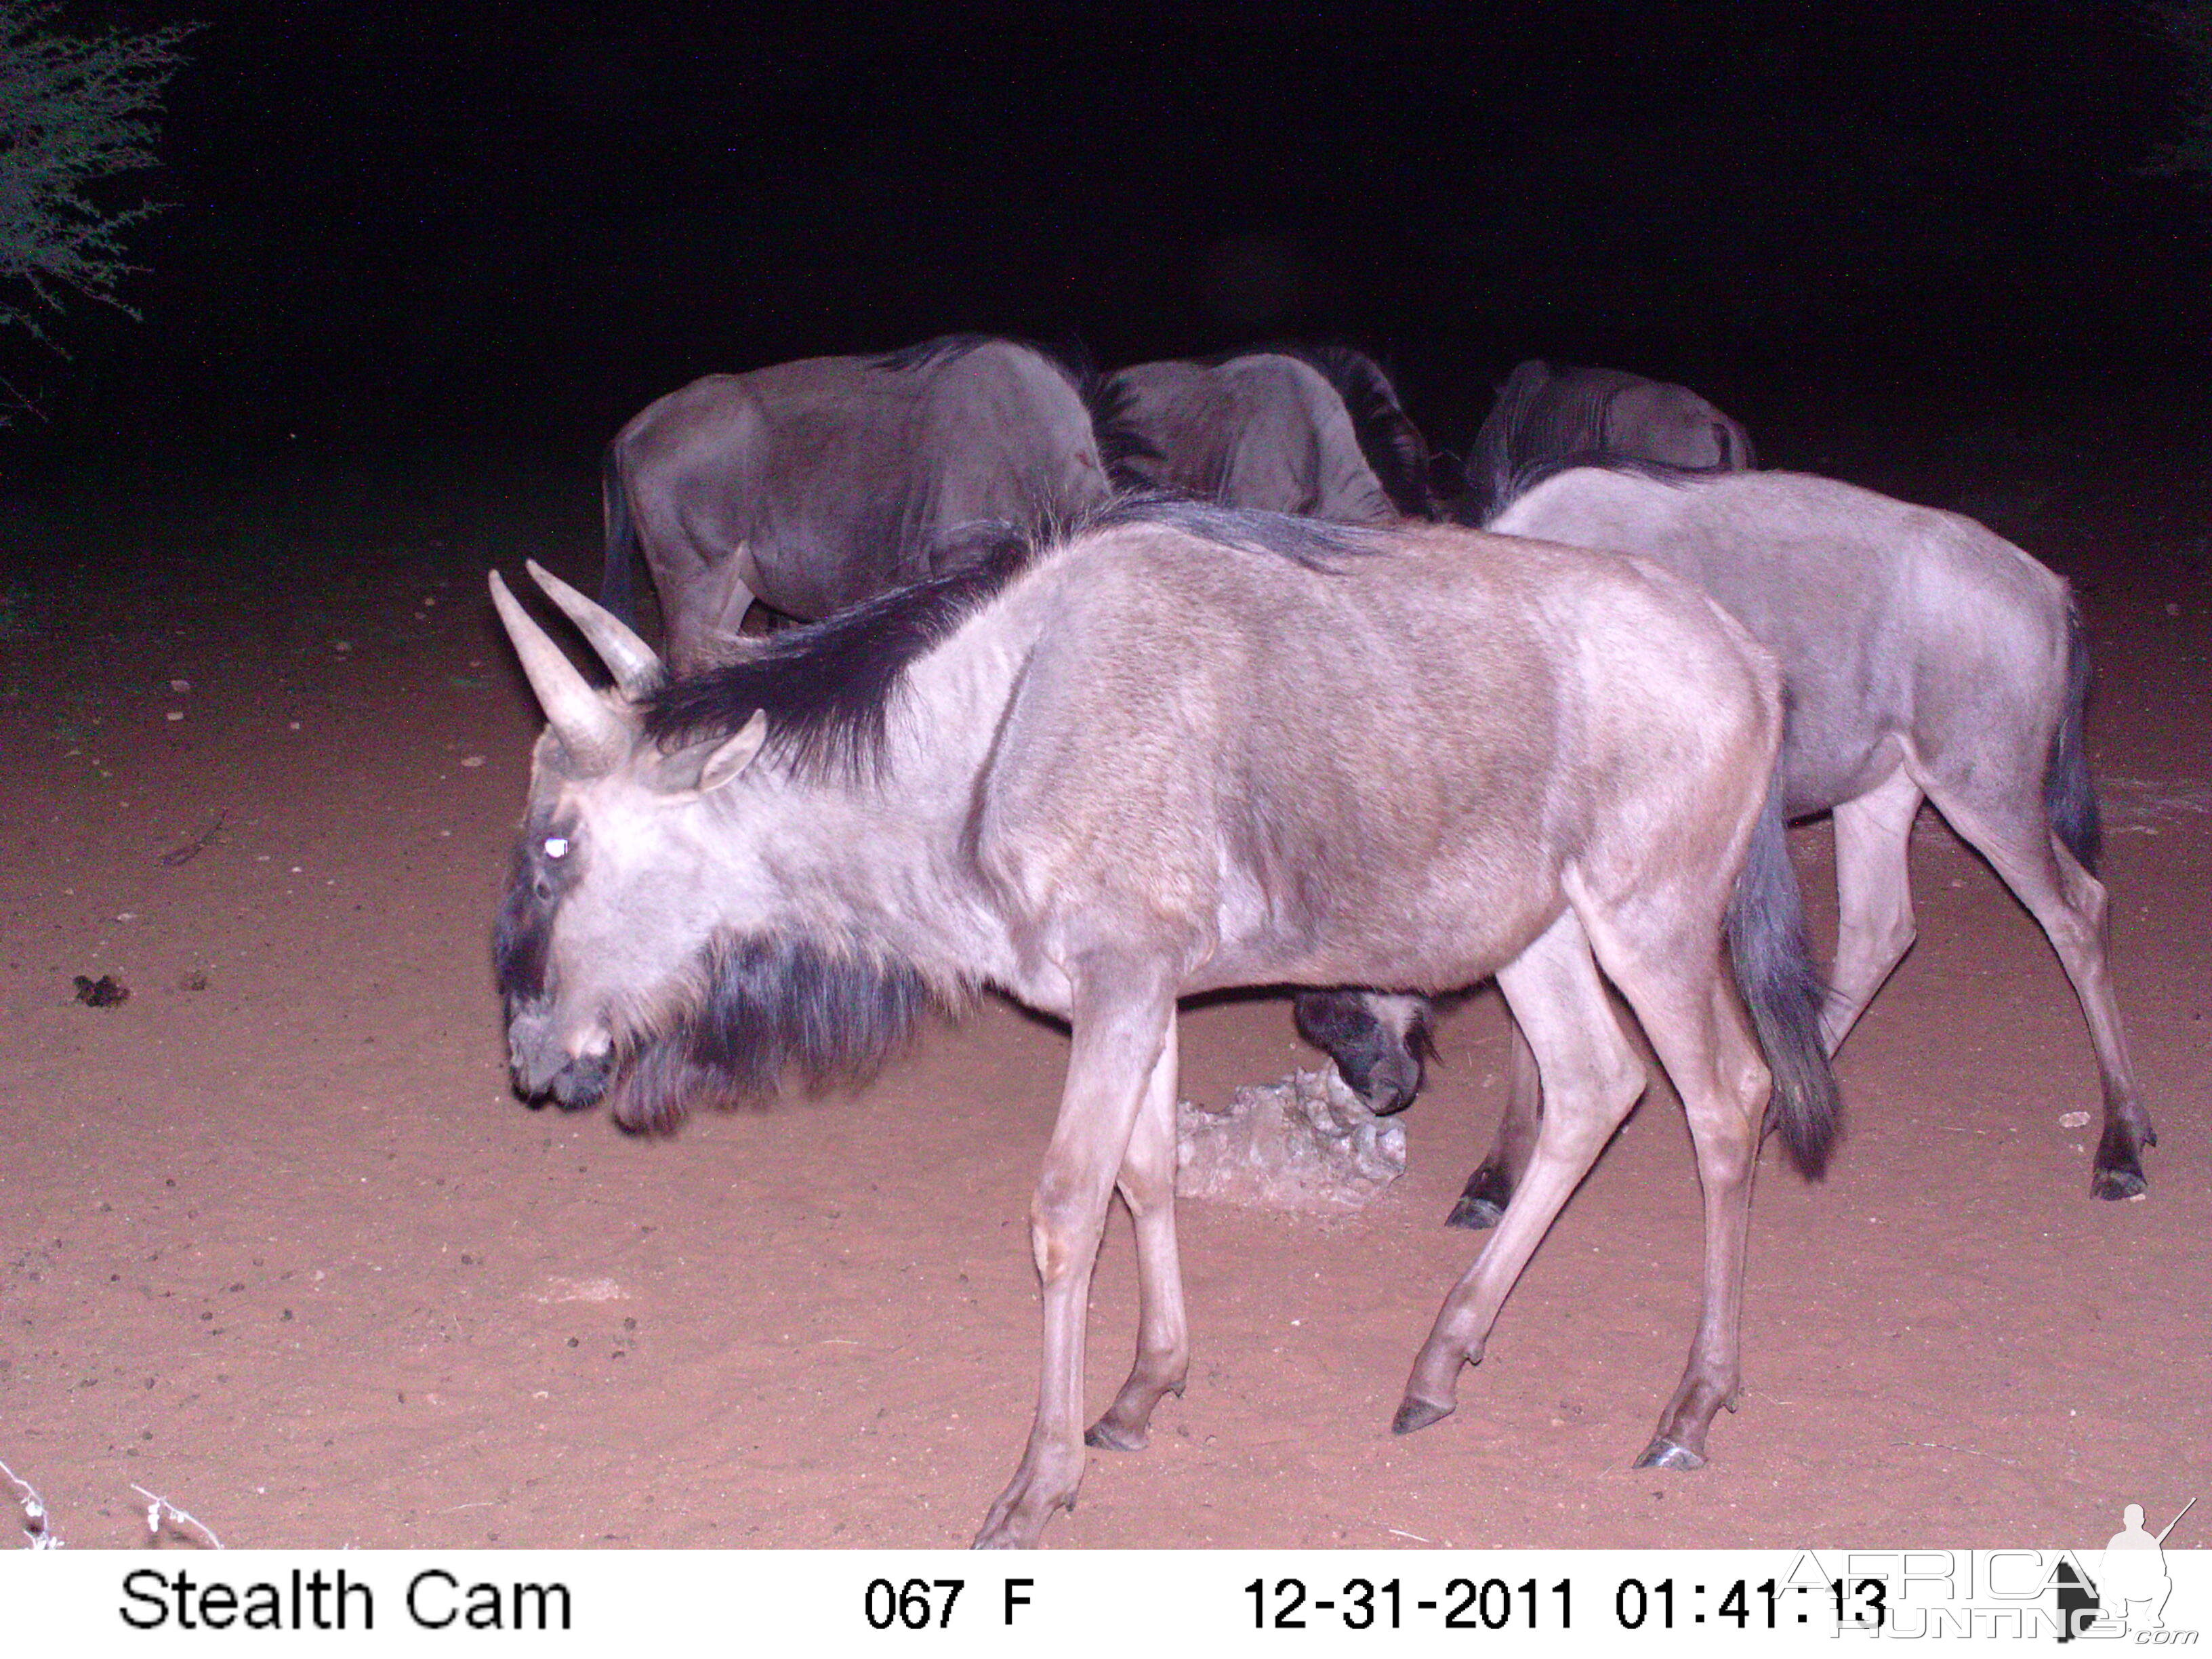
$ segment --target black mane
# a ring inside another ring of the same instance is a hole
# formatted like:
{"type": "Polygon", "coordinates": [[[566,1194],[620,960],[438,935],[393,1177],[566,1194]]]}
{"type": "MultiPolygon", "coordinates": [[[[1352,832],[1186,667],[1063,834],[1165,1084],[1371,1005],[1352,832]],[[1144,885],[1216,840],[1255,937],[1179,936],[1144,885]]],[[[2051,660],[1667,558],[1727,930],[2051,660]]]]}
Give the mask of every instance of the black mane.
{"type": "Polygon", "coordinates": [[[994,342],[999,337],[976,331],[942,335],[878,355],[868,361],[871,368],[888,371],[911,371],[963,356],[982,346],[994,342]]]}
{"type": "Polygon", "coordinates": [[[878,595],[821,622],[783,629],[756,643],[738,660],[667,684],[649,696],[643,710],[647,732],[665,747],[735,733],[758,710],[768,715],[770,750],[793,768],[813,775],[863,776],[881,760],[890,702],[908,669],[1008,584],[1035,555],[1035,540],[1018,527],[996,523],[959,527],[935,542],[933,560],[951,567],[944,573],[878,595]]]}
{"type": "Polygon", "coordinates": [[[1334,570],[1343,559],[1373,554],[1382,545],[1371,530],[1251,509],[1224,507],[1179,497],[1155,495],[1120,496],[1046,540],[1007,524],[962,526],[936,542],[932,556],[952,569],[878,595],[823,621],[784,629],[750,645],[740,659],[659,688],[647,698],[642,713],[647,733],[666,748],[734,734],[759,710],[768,715],[769,750],[805,776],[862,778],[881,763],[891,702],[911,665],[945,640],[1049,547],[1079,534],[1139,524],[1166,526],[1224,548],[1282,556],[1313,570],[1334,570]]]}
{"type": "Polygon", "coordinates": [[[1077,529],[1087,532],[1142,524],[1166,526],[1226,549],[1279,556],[1316,571],[1334,571],[1344,558],[1367,556],[1381,551],[1383,544],[1375,529],[1251,508],[1226,507],[1167,493],[1120,497],[1083,520],[1077,529]]]}

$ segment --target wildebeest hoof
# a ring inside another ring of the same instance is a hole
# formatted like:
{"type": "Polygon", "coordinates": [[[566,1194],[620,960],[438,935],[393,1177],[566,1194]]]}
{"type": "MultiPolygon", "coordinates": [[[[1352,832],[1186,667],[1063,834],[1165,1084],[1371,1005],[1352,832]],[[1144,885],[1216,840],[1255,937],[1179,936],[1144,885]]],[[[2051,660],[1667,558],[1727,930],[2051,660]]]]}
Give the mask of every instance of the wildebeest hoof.
{"type": "Polygon", "coordinates": [[[1473,1230],[1490,1229],[1498,1224],[1510,1205],[1514,1193],[1515,1180],[1493,1156],[1476,1170],[1467,1182],[1461,1197],[1447,1220],[1447,1225],[1473,1230]]]}
{"type": "Polygon", "coordinates": [[[1430,1425],[1450,1415],[1455,1408],[1453,1404],[1438,1404],[1408,1396],[1402,1402],[1393,1420],[1392,1431],[1394,1435],[1407,1435],[1430,1425]]]}
{"type": "Polygon", "coordinates": [[[1103,1419],[1087,1431],[1085,1436],[1085,1444],[1093,1449],[1132,1452],[1143,1450],[1149,1443],[1149,1431],[1141,1428],[1133,1430],[1112,1424],[1109,1419],[1103,1419]]]}
{"type": "Polygon", "coordinates": [[[2139,1169],[2112,1168],[2096,1170],[2093,1179],[2092,1195],[2100,1199],[2116,1201],[2145,1194],[2148,1189],[2147,1179],[2139,1169]]]}
{"type": "Polygon", "coordinates": [[[1447,1218],[1446,1226],[1474,1231],[1487,1230],[1496,1227],[1503,1218],[1504,1206],[1486,1197],[1477,1197],[1462,1194],[1447,1218]]]}
{"type": "Polygon", "coordinates": [[[1704,1455],[1663,1437],[1656,1437],[1632,1467],[1638,1468],[1667,1468],[1682,1470],[1692,1470],[1705,1468],[1707,1461],[1704,1455]]]}

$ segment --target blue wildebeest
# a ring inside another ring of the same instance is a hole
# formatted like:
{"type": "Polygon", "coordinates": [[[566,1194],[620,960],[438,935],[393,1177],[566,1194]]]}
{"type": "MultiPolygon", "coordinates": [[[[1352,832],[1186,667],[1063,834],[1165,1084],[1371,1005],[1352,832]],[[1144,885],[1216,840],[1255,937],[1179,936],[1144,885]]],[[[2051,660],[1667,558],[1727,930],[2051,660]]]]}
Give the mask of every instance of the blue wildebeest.
{"type": "MultiPolygon", "coordinates": [[[[1128,368],[1108,378],[1107,391],[1115,418],[1133,438],[1122,476],[1139,487],[1186,495],[1226,507],[1288,513],[1343,523],[1386,526],[1405,517],[1433,519],[1437,506],[1429,487],[1430,451],[1381,367],[1364,355],[1342,348],[1268,349],[1202,361],[1164,361],[1128,368]]],[[[1407,999],[1376,999],[1349,1004],[1330,994],[1305,993],[1294,999],[1296,1023],[1310,1041],[1338,1055],[1340,1069],[1378,1110],[1395,1110],[1409,1102],[1421,1087],[1423,1061],[1432,1054],[1426,1003],[1407,999]]]]}
{"type": "Polygon", "coordinates": [[[1030,1217],[1044,1303],[1043,1375],[1028,1449],[976,1541],[1026,1545],[1074,1494],[1083,1469],[1085,1314],[1095,1251],[1117,1185],[1134,1218],[1141,1312],[1135,1366],[1087,1442],[1135,1449],[1162,1395],[1183,1389],[1189,1354],[1173,1214],[1177,999],[1218,987],[1364,981],[1433,992],[1495,974],[1537,1054],[1551,1099],[1526,1175],[1495,1237],[1449,1297],[1415,1364],[1395,1426],[1407,1432],[1445,1416],[1506,1295],[1558,1210],[1646,1083],[1604,994],[1601,969],[1635,1007],[1686,1105],[1705,1201],[1705,1306],[1688,1364],[1641,1462],[1697,1467],[1714,1412],[1737,1393],[1739,1307],[1752,1168],[1771,1091],[1796,1161],[1817,1172],[1827,1152],[1834,1104],[1771,775],[1782,725],[1778,672],[1742,629],[1684,583],[1624,560],[1433,526],[1381,532],[1152,501],[1115,508],[1056,547],[1006,544],[967,568],[776,636],[708,673],[669,683],[635,635],[587,599],[534,572],[605,657],[616,684],[594,690],[493,576],[493,597],[548,719],[494,949],[518,1091],[578,1107],[605,1097],[625,1126],[661,1127],[695,1104],[757,1094],[787,1070],[817,1077],[875,1062],[929,1006],[959,1006],[987,984],[1071,1023],[1068,1075],[1030,1217]],[[1723,967],[1727,930],[1743,1000],[1723,967]]]}
{"type": "Polygon", "coordinates": [[[1279,512],[1351,524],[1389,525],[1402,516],[1433,518],[1427,443],[1406,414],[1386,374],[1371,358],[1346,348],[1278,348],[1203,361],[1163,361],[1127,368],[1107,378],[1105,392],[1118,420],[1135,441],[1121,469],[1125,477],[1141,488],[1182,495],[1222,506],[1279,512]]]}
{"type": "Polygon", "coordinates": [[[606,552],[601,598],[619,617],[630,617],[632,567],[641,552],[660,598],[669,660],[681,672],[705,665],[723,651],[755,599],[792,618],[817,619],[872,595],[939,573],[969,544],[945,533],[975,523],[1006,522],[1031,531],[1067,520],[1101,504],[1111,491],[1086,395],[1085,377],[1030,345],[982,337],[947,337],[884,356],[814,358],[700,380],[649,404],[611,441],[602,467],[606,552]]]}
{"type": "Polygon", "coordinates": [[[1512,370],[1479,431],[1467,463],[1460,516],[1468,523],[1484,523],[1504,504],[1516,481],[1542,465],[1599,456],[1656,462],[1692,470],[1740,471],[1757,466],[1753,448],[1743,428],[1696,392],[1622,371],[1589,368],[1556,368],[1539,360],[1527,360],[1512,370]]]}
{"type": "MultiPolygon", "coordinates": [[[[1779,472],[1695,476],[1657,467],[1540,472],[1491,522],[1494,531],[1638,555],[1699,584],[1780,659],[1792,703],[1782,764],[1790,817],[1833,814],[1839,916],[1838,942],[1821,1027],[1825,1048],[1836,1049],[1916,937],[1907,864],[1911,825],[1924,798],[1986,859],[2045,931],[2079,996],[2102,1076],[2105,1120],[2093,1167],[2092,1194],[2118,1200],[2146,1190],[2141,1152],[2156,1139],[2136,1087],[2106,962],[2106,891],[2097,878],[2100,822],[2082,733],[2090,666],[2080,623],[2063,580],[1977,522],[1818,477],[1779,472]]],[[[1367,1066],[1389,1081],[1419,1065],[1398,1032],[1424,1030],[1423,1006],[1407,997],[1316,996],[1308,1035],[1345,1054],[1340,1065],[1357,1088],[1367,1066]]],[[[1511,1090],[1497,1142],[1470,1180],[1452,1218],[1459,1225],[1490,1225],[1504,1210],[1537,1130],[1539,1088],[1517,1040],[1511,1090]]]]}

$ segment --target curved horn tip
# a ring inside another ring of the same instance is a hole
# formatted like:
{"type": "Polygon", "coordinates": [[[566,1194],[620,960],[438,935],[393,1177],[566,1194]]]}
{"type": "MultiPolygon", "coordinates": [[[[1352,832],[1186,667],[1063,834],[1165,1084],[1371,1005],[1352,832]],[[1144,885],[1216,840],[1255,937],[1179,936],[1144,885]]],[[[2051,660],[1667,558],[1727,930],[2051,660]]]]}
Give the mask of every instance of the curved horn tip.
{"type": "Polygon", "coordinates": [[[501,623],[550,724],[573,759],[586,771],[605,770],[616,764],[629,742],[630,725],[592,690],[566,656],[509,592],[502,578],[495,569],[488,581],[501,623]]]}
{"type": "Polygon", "coordinates": [[[626,695],[641,696],[664,672],[659,658],[630,627],[614,614],[531,559],[525,565],[539,588],[570,618],[588,640],[626,695]]]}
{"type": "Polygon", "coordinates": [[[533,559],[525,559],[526,569],[538,588],[558,605],[573,618],[580,620],[579,611],[589,614],[599,612],[602,608],[575,587],[544,568],[533,559]]]}

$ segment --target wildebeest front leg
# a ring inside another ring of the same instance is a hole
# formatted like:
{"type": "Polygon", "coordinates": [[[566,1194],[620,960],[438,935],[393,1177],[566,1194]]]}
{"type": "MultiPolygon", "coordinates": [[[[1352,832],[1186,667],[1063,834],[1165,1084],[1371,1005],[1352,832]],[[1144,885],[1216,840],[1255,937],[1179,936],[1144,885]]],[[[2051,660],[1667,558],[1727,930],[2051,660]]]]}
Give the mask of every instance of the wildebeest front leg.
{"type": "Polygon", "coordinates": [[[1569,910],[1497,977],[1512,1011],[1527,1032],[1543,1078],[1547,1105],[1528,1167],[1502,1218],[1472,1267],[1448,1297],[1415,1363],[1393,1428],[1407,1433],[1438,1420],[1455,1408],[1457,1375],[1462,1364],[1477,1362],[1501,1305],[1553,1220],[1645,1087],[1645,1071],[1626,1041],[1606,997],[1580,923],[1569,910]]]}
{"type": "Polygon", "coordinates": [[[741,549],[716,562],[691,561],[673,577],[659,580],[666,625],[666,654],[671,668],[679,674],[696,673],[727,661],[741,637],[743,622],[756,597],[744,578],[750,563],[741,549]],[[671,604],[670,594],[681,594],[680,603],[671,604]]]}
{"type": "Polygon", "coordinates": [[[1150,1416],[1164,1393],[1182,1394],[1188,1374],[1189,1345],[1176,1232],[1177,1034],[1173,1022],[1154,1067],[1117,1183],[1134,1223],[1140,1300],[1140,1323],[1134,1368],[1109,1408],[1085,1436],[1087,1445],[1134,1452],[1147,1444],[1150,1416]]]}
{"type": "Polygon", "coordinates": [[[1043,1290],[1043,1356],[1036,1415],[1022,1462],[974,1540],[977,1547],[1032,1547],[1054,1511],[1073,1504],[1085,1463],[1083,1413],[1085,1322],[1092,1269],[1115,1176],[1126,1162],[1136,1121],[1170,1041],[1175,1004],[1166,988],[1131,993],[1130,982],[1144,983],[1146,970],[1115,963],[1121,971],[1094,965],[1079,981],[1073,1001],[1072,1050],[1063,1099],[1031,1210],[1032,1246],[1043,1290]]]}
{"type": "Polygon", "coordinates": [[[1542,1093],[1537,1062],[1519,1023],[1509,1009],[1507,1019],[1510,1048],[1508,1094],[1492,1147],[1469,1178],[1446,1222],[1450,1226],[1475,1230],[1492,1228],[1502,1218],[1535,1146],[1542,1110],[1542,1093]]]}

